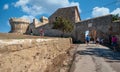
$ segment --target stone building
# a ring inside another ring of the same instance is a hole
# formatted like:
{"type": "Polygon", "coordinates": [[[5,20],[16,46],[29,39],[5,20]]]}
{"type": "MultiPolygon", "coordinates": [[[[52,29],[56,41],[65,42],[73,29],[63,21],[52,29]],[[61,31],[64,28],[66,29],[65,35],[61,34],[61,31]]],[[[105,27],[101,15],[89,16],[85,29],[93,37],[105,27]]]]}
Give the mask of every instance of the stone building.
{"type": "Polygon", "coordinates": [[[118,35],[119,38],[120,32],[119,34],[120,28],[120,21],[119,19],[116,23],[116,21],[112,21],[112,15],[107,15],[94,18],[86,20],[81,21],[80,15],[78,10],[77,6],[71,6],[73,7],[60,8],[53,13],[49,18],[43,17],[42,16],[40,20],[35,19],[34,18],[32,23],[28,23],[30,22],[28,20],[20,19],[18,18],[17,20],[16,18],[14,19],[12,18],[11,20],[10,18],[11,30],[10,32],[15,33],[20,33],[24,34],[22,33],[30,34],[32,33],[34,35],[40,35],[39,29],[40,30],[42,28],[44,29],[45,35],[46,36],[53,36],[60,37],[62,33],[62,31],[56,29],[52,29],[53,24],[52,24],[55,20],[58,17],[62,17],[69,20],[73,23],[74,27],[74,29],[71,33],[67,33],[63,35],[65,36],[69,36],[73,38],[73,41],[79,41],[84,42],[85,40],[85,32],[88,31],[89,31],[89,33],[91,37],[91,38],[95,40],[97,38],[95,37],[100,37],[106,39],[104,40],[108,41],[109,35],[118,35]]]}
{"type": "Polygon", "coordinates": [[[41,20],[33,19],[33,22],[29,24],[27,32],[27,34],[31,34],[32,33],[34,35],[39,35],[39,26],[41,28],[43,26],[49,23],[49,21],[47,17],[42,16],[40,19],[41,20]]]}
{"type": "Polygon", "coordinates": [[[81,22],[79,21],[81,20],[80,16],[77,6],[71,6],[73,7],[60,8],[56,11],[49,17],[49,21],[50,23],[54,22],[57,17],[61,17],[67,19],[73,23],[81,22]]]}
{"type": "Polygon", "coordinates": [[[101,38],[105,38],[107,42],[108,40],[109,35],[112,35],[110,36],[115,35],[120,35],[119,30],[120,32],[120,21],[116,22],[112,21],[112,15],[104,15],[106,16],[102,16],[90,19],[79,22],[75,24],[76,28],[76,29],[75,33],[76,31],[75,35],[76,33],[75,37],[76,35],[75,40],[76,40],[84,42],[85,36],[85,32],[88,31],[89,31],[91,38],[95,39],[94,40],[98,37],[101,38]]]}
{"type": "Polygon", "coordinates": [[[22,34],[26,33],[28,27],[30,23],[30,21],[26,19],[18,18],[11,18],[9,21],[11,26],[11,30],[10,33],[18,33],[22,34]]]}

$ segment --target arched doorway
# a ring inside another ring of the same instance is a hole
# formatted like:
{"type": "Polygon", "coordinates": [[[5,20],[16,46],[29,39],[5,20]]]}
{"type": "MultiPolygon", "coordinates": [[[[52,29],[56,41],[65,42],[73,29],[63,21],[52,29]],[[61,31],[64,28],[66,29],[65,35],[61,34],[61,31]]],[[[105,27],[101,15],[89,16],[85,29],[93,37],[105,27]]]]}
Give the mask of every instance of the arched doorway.
{"type": "Polygon", "coordinates": [[[97,35],[97,31],[95,30],[91,30],[89,36],[90,34],[91,40],[95,42],[96,40],[97,35]]]}

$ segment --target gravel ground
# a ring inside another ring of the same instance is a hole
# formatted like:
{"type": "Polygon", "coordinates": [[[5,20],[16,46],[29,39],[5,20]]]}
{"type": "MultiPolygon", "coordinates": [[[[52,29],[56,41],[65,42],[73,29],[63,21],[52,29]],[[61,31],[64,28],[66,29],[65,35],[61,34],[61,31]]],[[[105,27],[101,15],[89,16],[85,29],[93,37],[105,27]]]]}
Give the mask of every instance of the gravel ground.
{"type": "Polygon", "coordinates": [[[107,47],[101,45],[97,45],[97,47],[95,44],[91,44],[88,46],[85,45],[87,44],[80,44],[77,49],[76,55],[75,56],[75,60],[73,62],[70,72],[120,72],[120,52],[114,52],[112,51],[107,47]]]}

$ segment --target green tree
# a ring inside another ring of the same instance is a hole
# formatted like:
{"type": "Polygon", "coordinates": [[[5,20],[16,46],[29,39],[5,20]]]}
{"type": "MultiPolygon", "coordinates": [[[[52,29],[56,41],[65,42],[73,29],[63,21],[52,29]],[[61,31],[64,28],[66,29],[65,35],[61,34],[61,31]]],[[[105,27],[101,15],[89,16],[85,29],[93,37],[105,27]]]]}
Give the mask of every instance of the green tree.
{"type": "Polygon", "coordinates": [[[112,15],[112,21],[114,21],[119,19],[119,14],[115,14],[117,15],[112,15]]]}
{"type": "Polygon", "coordinates": [[[59,18],[56,18],[55,22],[53,24],[53,29],[57,29],[62,31],[64,35],[64,33],[72,32],[72,31],[74,27],[72,23],[68,20],[64,18],[60,17],[57,17],[59,18]]]}

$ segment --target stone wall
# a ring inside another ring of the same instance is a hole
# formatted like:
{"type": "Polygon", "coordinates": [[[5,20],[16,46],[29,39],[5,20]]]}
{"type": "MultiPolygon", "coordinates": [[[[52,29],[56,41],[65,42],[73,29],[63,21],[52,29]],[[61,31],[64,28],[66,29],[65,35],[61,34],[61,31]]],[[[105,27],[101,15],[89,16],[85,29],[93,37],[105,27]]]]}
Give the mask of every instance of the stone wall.
{"type": "Polygon", "coordinates": [[[70,50],[71,44],[71,39],[67,38],[60,38],[62,39],[57,38],[54,38],[50,39],[17,39],[19,40],[12,39],[8,39],[0,40],[0,72],[60,72],[64,70],[64,72],[67,72],[68,70],[69,69],[64,67],[64,66],[69,65],[69,60],[70,62],[68,51],[70,50]]]}
{"type": "Polygon", "coordinates": [[[17,33],[24,34],[24,33],[28,34],[32,33],[36,35],[36,34],[40,34],[38,32],[40,31],[36,31],[36,28],[43,26],[49,23],[49,21],[47,17],[42,16],[40,19],[40,21],[36,19],[33,19],[33,21],[31,24],[29,20],[22,18],[10,18],[9,23],[10,21],[11,29],[10,33],[17,33]]]}
{"type": "Polygon", "coordinates": [[[120,29],[120,21],[116,22],[112,22],[112,26],[111,24],[112,27],[113,35],[120,35],[120,31],[119,33],[120,29]]]}
{"type": "Polygon", "coordinates": [[[36,19],[33,19],[33,21],[29,26],[27,30],[27,34],[31,34],[32,33],[34,35],[40,35],[40,28],[44,28],[42,27],[50,24],[48,24],[49,22],[48,18],[47,18],[43,16],[42,16],[40,20],[40,21],[36,19]],[[38,28],[39,28],[39,29],[38,30],[38,28]]]}
{"type": "MultiPolygon", "coordinates": [[[[89,30],[92,38],[93,34],[94,30],[96,32],[96,36],[95,35],[94,39],[97,37],[100,37],[105,39],[105,41],[109,41],[108,40],[109,35],[116,35],[120,34],[119,32],[120,30],[120,24],[119,24],[120,22],[112,22],[112,15],[105,15],[107,16],[103,16],[90,19],[79,22],[74,24],[74,30],[70,33],[66,33],[62,36],[67,37],[72,37],[74,41],[79,41],[84,42],[85,40],[85,31],[89,30]]],[[[36,35],[40,35],[40,32],[39,32],[41,28],[43,28],[45,32],[44,31],[45,35],[46,36],[61,37],[61,36],[63,33],[62,31],[54,29],[52,29],[52,24],[48,24],[50,23],[37,27],[30,28],[33,30],[33,34],[36,35]]]]}
{"type": "Polygon", "coordinates": [[[118,40],[117,43],[120,51],[120,35],[116,35],[116,36],[118,40]]]}
{"type": "Polygon", "coordinates": [[[32,23],[35,27],[36,28],[44,25],[49,23],[49,21],[47,17],[42,16],[40,20],[40,21],[36,19],[33,19],[33,23],[32,23]]]}
{"type": "Polygon", "coordinates": [[[40,34],[40,29],[44,29],[44,36],[55,37],[61,37],[62,34],[65,38],[66,37],[70,37],[71,35],[71,33],[66,33],[63,35],[63,32],[57,29],[52,29],[53,25],[51,24],[46,24],[38,27],[34,27],[34,25],[32,23],[31,26],[30,26],[33,32],[33,35],[35,35],[39,36],[40,34]]]}
{"type": "Polygon", "coordinates": [[[95,18],[86,20],[76,23],[76,27],[75,36],[76,39],[74,40],[79,41],[79,40],[83,42],[85,41],[85,31],[89,30],[91,34],[92,31],[96,31],[96,37],[102,37],[106,39],[107,40],[108,40],[108,36],[109,34],[114,35],[115,35],[119,34],[120,28],[120,23],[119,25],[120,22],[117,23],[113,22],[112,21],[112,15],[108,15],[104,16],[98,17],[95,18]]]}

